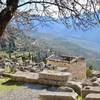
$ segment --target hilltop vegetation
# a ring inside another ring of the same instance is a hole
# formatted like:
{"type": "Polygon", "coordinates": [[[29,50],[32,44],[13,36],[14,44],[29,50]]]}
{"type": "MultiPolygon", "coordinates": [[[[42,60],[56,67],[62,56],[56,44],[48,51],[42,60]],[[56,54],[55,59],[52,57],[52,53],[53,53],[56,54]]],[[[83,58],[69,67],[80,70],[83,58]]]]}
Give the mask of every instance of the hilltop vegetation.
{"type": "Polygon", "coordinates": [[[7,52],[11,51],[9,52],[20,51],[29,51],[27,50],[32,49],[32,42],[36,41],[35,40],[34,38],[31,38],[23,34],[24,33],[20,31],[15,28],[12,28],[12,29],[8,31],[8,35],[10,35],[6,38],[1,39],[0,44],[0,50],[2,50],[7,52]]]}

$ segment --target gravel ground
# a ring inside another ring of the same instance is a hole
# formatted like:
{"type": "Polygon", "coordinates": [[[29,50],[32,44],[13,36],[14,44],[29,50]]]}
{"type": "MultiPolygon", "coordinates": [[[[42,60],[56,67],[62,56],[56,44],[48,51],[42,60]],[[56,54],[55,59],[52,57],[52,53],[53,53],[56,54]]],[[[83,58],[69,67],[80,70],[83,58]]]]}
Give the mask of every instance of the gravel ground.
{"type": "Polygon", "coordinates": [[[39,97],[39,92],[43,92],[41,91],[43,90],[39,91],[40,90],[36,91],[38,90],[34,91],[36,90],[32,91],[32,89],[29,89],[25,87],[20,87],[22,88],[19,88],[15,90],[14,90],[0,91],[0,100],[40,100],[39,97]]]}

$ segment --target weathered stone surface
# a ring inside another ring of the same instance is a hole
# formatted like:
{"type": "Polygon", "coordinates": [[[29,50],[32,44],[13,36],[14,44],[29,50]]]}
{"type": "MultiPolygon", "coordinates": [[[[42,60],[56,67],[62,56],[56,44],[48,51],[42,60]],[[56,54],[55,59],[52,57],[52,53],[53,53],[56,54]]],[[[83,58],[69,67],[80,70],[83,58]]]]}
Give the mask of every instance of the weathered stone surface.
{"type": "Polygon", "coordinates": [[[86,80],[82,81],[82,87],[88,86],[92,86],[93,85],[91,81],[88,79],[84,79],[86,80]]]}
{"type": "Polygon", "coordinates": [[[83,88],[82,91],[82,96],[83,98],[87,96],[88,94],[93,93],[100,93],[100,87],[98,86],[92,87],[94,86],[87,86],[83,88]]]}
{"type": "Polygon", "coordinates": [[[36,73],[26,72],[19,71],[17,72],[14,74],[4,73],[4,77],[5,76],[12,78],[13,80],[26,82],[31,83],[36,83],[48,85],[55,85],[62,86],[66,84],[67,78],[66,80],[67,75],[70,75],[68,74],[61,74],[57,73],[56,75],[56,73],[52,75],[52,72],[50,76],[50,73],[48,77],[48,74],[43,75],[45,74],[43,74],[42,78],[39,78],[42,76],[38,74],[40,73],[36,73]],[[53,77],[55,78],[52,78],[53,77]]]}
{"type": "Polygon", "coordinates": [[[100,84],[100,78],[97,78],[97,80],[100,84]]]}
{"type": "Polygon", "coordinates": [[[75,91],[71,88],[66,86],[61,86],[63,87],[60,87],[56,90],[59,92],[73,92],[75,91]]]}
{"type": "Polygon", "coordinates": [[[77,96],[79,96],[74,92],[43,92],[45,93],[40,93],[40,96],[41,100],[77,100],[77,96]]]}
{"type": "Polygon", "coordinates": [[[38,73],[37,73],[23,72],[19,71],[14,74],[12,74],[4,73],[4,76],[7,76],[13,79],[13,80],[25,82],[32,83],[38,83],[38,79],[39,77],[38,73]]]}
{"type": "Polygon", "coordinates": [[[40,84],[49,85],[62,86],[66,84],[66,82],[62,81],[51,80],[43,79],[39,79],[38,81],[40,84]]]}
{"type": "Polygon", "coordinates": [[[0,69],[0,75],[3,75],[4,71],[4,69],[0,69]]]}
{"type": "Polygon", "coordinates": [[[92,93],[93,94],[88,94],[85,99],[86,100],[100,100],[100,94],[92,93]]]}
{"type": "Polygon", "coordinates": [[[56,85],[61,86],[66,84],[66,83],[69,79],[71,75],[71,73],[62,72],[54,71],[46,70],[44,71],[39,73],[39,83],[40,83],[48,85],[56,85]]]}
{"type": "Polygon", "coordinates": [[[100,71],[95,70],[92,72],[92,76],[98,77],[99,79],[100,75],[100,71]]]}
{"type": "Polygon", "coordinates": [[[97,76],[96,78],[95,76],[91,78],[90,81],[93,82],[97,80],[97,76]]]}
{"type": "Polygon", "coordinates": [[[81,93],[82,87],[81,82],[69,81],[66,83],[66,86],[71,87],[77,94],[81,95],[81,93]]]}
{"type": "Polygon", "coordinates": [[[72,73],[72,79],[75,80],[82,80],[86,78],[86,62],[84,58],[78,57],[71,57],[63,56],[51,55],[51,56],[47,58],[47,64],[52,64],[50,65],[57,67],[55,68],[59,67],[63,67],[61,68],[65,67],[69,70],[66,70],[71,73],[72,73]]]}
{"type": "Polygon", "coordinates": [[[67,72],[60,72],[56,71],[44,70],[44,71],[39,73],[39,78],[42,79],[54,80],[63,81],[68,81],[71,75],[71,73],[67,72]]]}
{"type": "Polygon", "coordinates": [[[92,81],[93,86],[100,86],[100,83],[98,81],[94,81],[93,83],[92,81]]]}

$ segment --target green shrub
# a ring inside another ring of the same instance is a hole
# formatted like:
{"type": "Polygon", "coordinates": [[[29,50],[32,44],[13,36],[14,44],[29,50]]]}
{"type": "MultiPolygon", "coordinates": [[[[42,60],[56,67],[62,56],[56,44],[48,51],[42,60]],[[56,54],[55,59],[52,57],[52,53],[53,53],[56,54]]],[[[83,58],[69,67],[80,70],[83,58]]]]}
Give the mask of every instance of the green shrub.
{"type": "Polygon", "coordinates": [[[78,96],[77,100],[82,100],[82,97],[80,96],[78,96]]]}
{"type": "Polygon", "coordinates": [[[88,68],[87,68],[86,72],[86,76],[89,77],[93,76],[92,75],[92,70],[88,68]]]}
{"type": "Polygon", "coordinates": [[[5,66],[5,72],[8,73],[15,73],[16,71],[17,70],[13,67],[7,66],[5,66]]]}
{"type": "Polygon", "coordinates": [[[45,57],[43,60],[44,64],[47,64],[47,59],[45,57]]]}
{"type": "Polygon", "coordinates": [[[11,68],[9,66],[5,66],[5,72],[7,73],[11,73],[11,68]]]}

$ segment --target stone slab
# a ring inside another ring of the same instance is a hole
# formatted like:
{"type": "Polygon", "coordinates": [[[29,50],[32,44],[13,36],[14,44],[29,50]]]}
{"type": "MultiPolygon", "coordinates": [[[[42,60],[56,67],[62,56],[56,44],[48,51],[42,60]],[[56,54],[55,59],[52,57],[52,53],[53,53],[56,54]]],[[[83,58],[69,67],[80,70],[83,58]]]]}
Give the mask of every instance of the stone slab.
{"type": "Polygon", "coordinates": [[[82,96],[83,98],[87,96],[88,94],[95,93],[100,93],[100,87],[98,86],[87,86],[83,88],[82,91],[82,96]]]}
{"type": "Polygon", "coordinates": [[[39,73],[39,78],[44,79],[56,80],[63,81],[68,81],[68,80],[71,75],[72,74],[68,72],[64,72],[54,71],[49,71],[45,70],[45,71],[39,73]]]}
{"type": "Polygon", "coordinates": [[[38,83],[39,75],[36,73],[25,72],[17,71],[19,72],[14,73],[16,74],[4,73],[5,74],[3,75],[11,78],[16,81],[19,81],[31,83],[38,83]]]}
{"type": "Polygon", "coordinates": [[[95,93],[90,93],[92,94],[88,94],[85,99],[86,100],[100,100],[100,94],[98,93],[99,94],[95,93]]]}
{"type": "Polygon", "coordinates": [[[41,100],[77,100],[77,95],[78,97],[77,93],[73,92],[43,92],[45,93],[40,93],[40,96],[41,100]]]}

